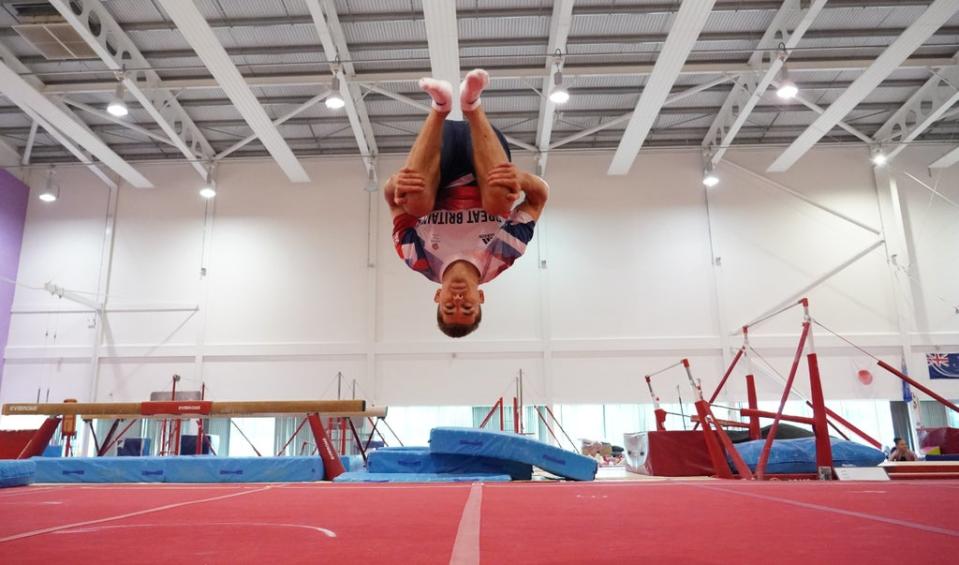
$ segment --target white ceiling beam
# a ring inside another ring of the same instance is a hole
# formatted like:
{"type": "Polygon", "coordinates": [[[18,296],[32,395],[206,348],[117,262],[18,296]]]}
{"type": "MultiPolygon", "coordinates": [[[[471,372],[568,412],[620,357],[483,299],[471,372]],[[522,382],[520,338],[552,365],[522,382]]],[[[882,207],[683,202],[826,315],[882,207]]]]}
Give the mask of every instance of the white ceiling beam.
{"type": "Polygon", "coordinates": [[[448,81],[454,87],[453,106],[448,119],[462,120],[462,113],[457,89],[461,80],[456,9],[456,3],[448,0],[422,0],[424,17],[427,35],[432,74],[433,78],[448,81]]]}
{"type": "Polygon", "coordinates": [[[646,138],[653,126],[663,105],[666,100],[711,12],[715,0],[683,0],[678,12],[672,17],[672,25],[652,71],[645,85],[608,170],[609,175],[624,175],[628,173],[646,138]]]}
{"type": "Polygon", "coordinates": [[[36,135],[39,128],[39,122],[35,120],[32,120],[31,125],[26,144],[24,148],[21,163],[23,165],[28,165],[30,162],[32,151],[36,139],[36,135]]]}
{"type": "MultiPolygon", "coordinates": [[[[329,97],[330,91],[326,91],[311,98],[298,106],[292,110],[273,121],[275,126],[279,126],[309,108],[329,97]]],[[[250,143],[256,139],[256,134],[247,137],[239,141],[216,155],[215,159],[220,160],[250,143]]]]}
{"type": "MultiPolygon", "coordinates": [[[[568,136],[550,144],[549,149],[552,150],[566,144],[591,135],[603,130],[628,121],[631,117],[633,113],[632,111],[597,125],[568,136]]],[[[738,77],[731,75],[725,75],[710,81],[694,86],[671,96],[663,103],[664,107],[724,83],[735,80],[738,77]]]]}
{"type": "Polygon", "coordinates": [[[946,168],[950,167],[959,162],[959,146],[957,146],[935,161],[930,164],[930,168],[937,169],[946,168]]]}
{"type": "MultiPolygon", "coordinates": [[[[839,120],[836,125],[868,144],[873,143],[873,138],[870,137],[842,120],[839,120]]],[[[798,93],[795,97],[795,100],[818,114],[821,115],[827,110],[807,99],[802,93],[798,93]]],[[[779,87],[780,82],[777,80],[773,82],[773,86],[779,87]]]]}
{"type": "Polygon", "coordinates": [[[755,69],[755,73],[746,73],[736,81],[704,139],[702,144],[709,152],[712,165],[718,164],[740,130],[746,123],[750,115],[782,68],[783,62],[776,49],[783,42],[787,52],[794,49],[826,4],[827,0],[816,0],[805,9],[800,0],[785,0],[749,60],[749,64],[755,69]]]}
{"type": "Polygon", "coordinates": [[[152,183],[111,149],[100,139],[78,123],[28,83],[5,63],[0,62],[0,91],[24,111],[36,119],[40,120],[45,130],[53,134],[54,128],[75,141],[136,188],[153,188],[152,183]]]}
{"type": "MultiPolygon", "coordinates": [[[[634,76],[648,76],[655,65],[647,63],[625,65],[564,65],[564,77],[572,78],[634,76]]],[[[331,78],[329,73],[297,73],[245,77],[250,87],[330,86],[331,78]]],[[[872,59],[849,58],[812,61],[791,61],[788,66],[792,75],[806,72],[861,71],[873,63],[872,59]]],[[[724,73],[737,74],[754,71],[747,63],[727,62],[689,62],[682,66],[681,76],[715,75],[724,73]]],[[[112,81],[92,80],[48,85],[43,88],[44,94],[106,93],[113,92],[116,83],[112,81]]],[[[378,71],[356,73],[354,80],[368,84],[416,81],[424,75],[423,71],[378,71]]],[[[209,78],[175,78],[162,81],[156,88],[183,90],[204,90],[219,89],[216,80],[209,78]]],[[[513,67],[495,70],[496,79],[542,79],[547,73],[542,66],[528,67],[513,67]]],[[[923,69],[953,65],[957,62],[952,57],[913,57],[902,63],[900,69],[923,69]]]]}
{"type": "Polygon", "coordinates": [[[874,137],[877,142],[882,145],[884,154],[890,159],[895,157],[920,135],[935,123],[944,117],[947,111],[959,101],[959,64],[933,70],[933,75],[879,128],[874,137]]]}
{"type": "MultiPolygon", "coordinates": [[[[97,0],[49,0],[52,4],[90,47],[110,70],[119,72],[126,68],[131,70],[126,72],[124,82],[126,89],[151,116],[185,157],[189,159],[193,167],[200,176],[205,178],[207,174],[205,165],[197,160],[211,159],[214,152],[211,146],[186,112],[179,104],[173,93],[167,88],[136,46],[106,8],[97,0]],[[97,22],[98,28],[94,31],[90,27],[91,20],[97,22]],[[76,6],[80,13],[76,13],[71,6],[76,6]]],[[[114,82],[109,91],[115,88],[114,82]]]]}
{"type": "MultiPolygon", "coordinates": [[[[116,182],[99,167],[85,150],[64,135],[31,109],[22,108],[27,115],[32,119],[33,123],[44,129],[51,137],[65,148],[81,162],[87,165],[88,170],[103,181],[109,188],[117,188],[116,182]]],[[[28,85],[42,93],[44,85],[31,71],[28,67],[21,62],[5,44],[0,43],[0,57],[11,69],[24,78],[28,85]]],[[[92,130],[62,102],[53,100],[54,105],[79,125],[96,137],[92,130]]]]}
{"type": "Polygon", "coordinates": [[[558,0],[554,3],[550,24],[550,31],[548,43],[546,70],[547,74],[543,79],[537,127],[536,146],[539,151],[538,174],[544,175],[547,161],[555,115],[556,104],[550,100],[549,95],[553,87],[556,73],[562,71],[564,56],[554,60],[554,54],[558,51],[565,55],[567,41],[571,28],[573,7],[575,0],[558,0]]]}
{"type": "Polygon", "coordinates": [[[207,22],[193,2],[185,2],[181,0],[160,0],[159,2],[187,41],[211,73],[224,92],[290,181],[301,183],[309,182],[309,176],[248,85],[207,22]]]}
{"type": "Polygon", "coordinates": [[[176,147],[175,143],[171,141],[168,137],[154,133],[149,130],[122,118],[116,117],[96,107],[70,99],[63,99],[64,103],[102,119],[154,140],[160,143],[176,147]]]}
{"type": "Polygon", "coordinates": [[[784,172],[791,167],[841,120],[871,93],[917,49],[959,10],[959,3],[955,0],[935,0],[855,81],[835,100],[823,114],[800,135],[768,168],[768,172],[784,172]]]}
{"type": "MultiPolygon", "coordinates": [[[[359,87],[354,83],[357,75],[336,10],[333,0],[305,0],[310,12],[323,49],[328,62],[332,65],[339,61],[343,61],[338,71],[340,80],[340,95],[345,103],[344,108],[366,170],[370,174],[375,175],[376,170],[373,162],[378,151],[372,126],[359,87]]],[[[331,82],[331,75],[323,75],[329,88],[331,82]]]]}

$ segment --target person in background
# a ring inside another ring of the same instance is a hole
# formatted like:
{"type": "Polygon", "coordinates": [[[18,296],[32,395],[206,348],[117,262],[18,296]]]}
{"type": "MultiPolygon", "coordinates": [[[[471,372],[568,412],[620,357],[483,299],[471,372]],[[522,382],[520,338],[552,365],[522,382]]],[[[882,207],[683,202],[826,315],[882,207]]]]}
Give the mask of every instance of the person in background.
{"type": "Polygon", "coordinates": [[[888,457],[890,461],[917,461],[918,459],[914,452],[911,451],[908,447],[905,440],[901,437],[895,437],[894,442],[895,446],[888,457]]]}

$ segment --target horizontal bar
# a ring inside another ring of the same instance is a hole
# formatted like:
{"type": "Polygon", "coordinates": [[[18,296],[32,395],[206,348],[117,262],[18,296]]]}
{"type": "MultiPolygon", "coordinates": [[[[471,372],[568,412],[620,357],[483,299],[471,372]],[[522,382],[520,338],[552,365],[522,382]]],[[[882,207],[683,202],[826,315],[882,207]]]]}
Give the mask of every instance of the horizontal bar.
{"type": "MultiPolygon", "coordinates": [[[[756,409],[742,408],[739,412],[744,416],[754,416],[763,418],[774,419],[778,416],[776,413],[756,409]]],[[[796,416],[783,414],[780,418],[781,420],[812,425],[814,422],[814,418],[810,417],[796,416]]]]}

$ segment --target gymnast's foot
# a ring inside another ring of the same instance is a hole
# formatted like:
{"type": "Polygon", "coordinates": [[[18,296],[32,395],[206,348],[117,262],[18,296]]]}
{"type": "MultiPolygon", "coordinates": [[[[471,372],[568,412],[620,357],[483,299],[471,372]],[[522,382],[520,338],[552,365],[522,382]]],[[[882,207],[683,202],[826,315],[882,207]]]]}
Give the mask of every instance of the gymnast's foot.
{"type": "Polygon", "coordinates": [[[446,81],[426,77],[419,80],[419,88],[429,94],[432,99],[432,107],[436,112],[447,113],[451,112],[453,96],[451,84],[446,81]]]}
{"type": "Polygon", "coordinates": [[[484,69],[475,69],[467,74],[460,86],[460,98],[463,111],[472,111],[478,108],[481,103],[480,97],[484,89],[488,87],[489,83],[489,75],[484,69]]]}

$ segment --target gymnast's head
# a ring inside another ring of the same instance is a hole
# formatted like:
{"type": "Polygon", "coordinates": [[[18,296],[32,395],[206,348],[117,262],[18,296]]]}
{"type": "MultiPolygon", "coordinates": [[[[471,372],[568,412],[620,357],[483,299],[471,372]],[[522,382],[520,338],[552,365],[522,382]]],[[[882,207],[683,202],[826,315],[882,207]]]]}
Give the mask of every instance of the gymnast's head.
{"type": "Polygon", "coordinates": [[[485,299],[483,291],[479,289],[480,276],[476,268],[472,265],[464,261],[458,261],[449,266],[444,273],[442,280],[442,286],[435,293],[434,300],[437,304],[437,322],[441,331],[449,337],[459,338],[469,334],[476,330],[482,320],[482,311],[481,306],[485,299]]]}

